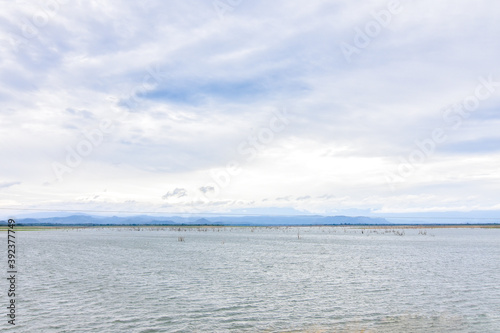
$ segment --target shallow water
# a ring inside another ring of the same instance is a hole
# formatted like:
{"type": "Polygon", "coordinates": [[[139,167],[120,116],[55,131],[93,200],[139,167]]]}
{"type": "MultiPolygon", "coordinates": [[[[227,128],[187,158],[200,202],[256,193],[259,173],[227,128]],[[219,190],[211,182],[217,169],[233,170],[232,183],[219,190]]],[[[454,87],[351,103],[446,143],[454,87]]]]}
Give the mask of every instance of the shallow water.
{"type": "MultiPolygon", "coordinates": [[[[391,230],[332,227],[228,228],[110,228],[21,231],[17,232],[18,269],[17,326],[10,329],[4,314],[0,327],[6,331],[32,332],[362,332],[496,332],[500,326],[500,229],[427,229],[423,236],[422,229],[391,230]]],[[[2,295],[8,289],[3,278],[2,295]]],[[[7,243],[4,234],[0,241],[7,243]]]]}

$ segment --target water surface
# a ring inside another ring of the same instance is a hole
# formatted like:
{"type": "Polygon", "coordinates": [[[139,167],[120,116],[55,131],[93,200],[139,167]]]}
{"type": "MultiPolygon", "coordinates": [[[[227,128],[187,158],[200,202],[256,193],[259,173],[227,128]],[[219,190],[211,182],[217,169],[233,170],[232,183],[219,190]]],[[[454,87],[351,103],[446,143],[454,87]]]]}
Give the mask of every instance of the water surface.
{"type": "Polygon", "coordinates": [[[113,228],[71,229],[18,232],[18,324],[15,329],[9,328],[5,320],[0,325],[5,331],[34,332],[359,332],[496,332],[500,326],[500,229],[366,229],[335,227],[225,228],[113,228]]]}

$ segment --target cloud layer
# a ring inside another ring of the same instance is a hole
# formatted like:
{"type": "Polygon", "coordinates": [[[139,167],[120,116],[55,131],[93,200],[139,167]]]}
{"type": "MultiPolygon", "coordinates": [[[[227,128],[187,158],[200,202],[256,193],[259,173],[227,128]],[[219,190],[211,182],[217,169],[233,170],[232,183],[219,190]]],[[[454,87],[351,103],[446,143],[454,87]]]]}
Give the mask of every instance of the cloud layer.
{"type": "Polygon", "coordinates": [[[0,207],[183,212],[232,212],[258,208],[332,214],[355,210],[384,213],[438,211],[499,210],[500,162],[500,75],[498,68],[500,24],[497,17],[500,5],[492,0],[471,3],[467,1],[367,1],[362,4],[346,1],[232,1],[221,7],[209,1],[127,2],[76,2],[52,0],[43,4],[19,1],[6,4],[0,19],[0,97],[1,151],[4,161],[0,165],[0,207]]]}

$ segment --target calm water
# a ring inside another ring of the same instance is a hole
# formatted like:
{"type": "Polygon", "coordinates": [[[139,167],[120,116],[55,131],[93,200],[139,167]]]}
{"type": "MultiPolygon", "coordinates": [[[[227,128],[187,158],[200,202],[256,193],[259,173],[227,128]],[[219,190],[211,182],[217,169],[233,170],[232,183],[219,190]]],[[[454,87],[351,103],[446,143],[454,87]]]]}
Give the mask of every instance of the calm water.
{"type": "MultiPolygon", "coordinates": [[[[500,229],[426,229],[427,234],[419,234],[423,229],[405,230],[403,236],[391,231],[333,227],[305,227],[301,228],[234,228],[135,230],[130,228],[33,231],[18,232],[17,248],[19,257],[17,326],[10,330],[3,313],[0,330],[21,332],[320,332],[499,332],[500,325],[500,229]]],[[[6,279],[2,279],[2,299],[5,304],[6,279]]],[[[5,233],[0,240],[6,244],[5,233]]]]}

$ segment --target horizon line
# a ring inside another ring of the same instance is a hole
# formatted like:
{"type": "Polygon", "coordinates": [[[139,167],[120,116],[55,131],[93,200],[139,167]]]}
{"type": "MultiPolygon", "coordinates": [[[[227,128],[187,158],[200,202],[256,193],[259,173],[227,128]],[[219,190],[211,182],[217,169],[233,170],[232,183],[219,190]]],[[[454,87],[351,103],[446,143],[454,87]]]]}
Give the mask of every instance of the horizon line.
{"type": "MultiPolygon", "coordinates": [[[[175,216],[176,215],[189,215],[194,216],[205,215],[228,216],[261,216],[284,217],[307,216],[312,216],[333,217],[337,216],[356,217],[381,218],[386,219],[451,219],[449,220],[458,219],[474,219],[483,220],[500,219],[500,217],[462,217],[452,216],[448,217],[444,216],[443,217],[433,216],[385,216],[349,215],[342,214],[338,215],[308,214],[283,215],[279,214],[261,214],[239,213],[216,213],[212,212],[190,213],[169,212],[153,211],[135,211],[113,210],[96,210],[74,209],[59,209],[57,210],[41,208],[22,208],[0,207],[0,210],[25,211],[44,212],[49,212],[56,213],[61,212],[96,213],[110,213],[133,214],[167,214],[175,216]]],[[[413,214],[424,214],[427,212],[416,212],[413,214]]],[[[377,214],[376,212],[371,214],[377,214]]]]}

